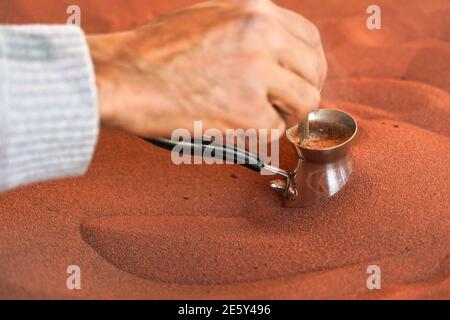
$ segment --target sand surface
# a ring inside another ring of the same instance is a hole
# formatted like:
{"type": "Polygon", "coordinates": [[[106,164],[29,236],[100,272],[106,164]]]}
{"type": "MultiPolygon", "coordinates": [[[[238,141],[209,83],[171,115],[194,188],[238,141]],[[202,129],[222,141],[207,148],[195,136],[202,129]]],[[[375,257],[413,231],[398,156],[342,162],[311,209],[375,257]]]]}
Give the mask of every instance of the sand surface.
{"type": "MultiPolygon", "coordinates": [[[[450,4],[448,0],[378,1],[383,13],[383,31],[370,31],[365,28],[367,1],[358,0],[292,1],[278,2],[303,14],[321,28],[330,68],[322,106],[339,108],[353,114],[361,127],[353,149],[355,165],[350,181],[338,195],[309,208],[299,209],[282,209],[279,197],[266,186],[270,178],[260,176],[237,166],[174,166],[170,160],[170,154],[125,133],[109,129],[102,131],[95,158],[87,176],[26,187],[0,195],[0,298],[397,298],[450,298],[450,125],[450,4]],[[82,272],[82,291],[69,291],[66,287],[66,267],[71,264],[80,265],[82,272]],[[367,267],[373,264],[380,266],[382,273],[382,290],[373,292],[366,289],[367,267]]],[[[196,1],[79,1],[8,0],[0,2],[0,22],[64,22],[67,4],[81,4],[82,24],[88,32],[116,31],[140,25],[169,10],[196,1]]],[[[289,167],[295,163],[295,153],[284,140],[282,166],[289,167]]]]}

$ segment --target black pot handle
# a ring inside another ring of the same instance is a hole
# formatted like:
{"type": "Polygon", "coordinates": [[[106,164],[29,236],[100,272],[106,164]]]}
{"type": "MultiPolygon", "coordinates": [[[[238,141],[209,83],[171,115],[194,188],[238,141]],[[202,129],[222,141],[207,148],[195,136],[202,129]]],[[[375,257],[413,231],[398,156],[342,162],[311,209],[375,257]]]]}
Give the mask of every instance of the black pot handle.
{"type": "Polygon", "coordinates": [[[232,163],[241,165],[259,173],[265,166],[264,162],[257,156],[245,150],[238,148],[216,143],[205,139],[200,140],[182,141],[175,141],[163,138],[145,138],[143,139],[159,147],[172,151],[174,147],[179,146],[181,150],[190,150],[191,155],[199,154],[203,154],[207,149],[212,158],[215,158],[230,162],[232,159],[232,163]]]}

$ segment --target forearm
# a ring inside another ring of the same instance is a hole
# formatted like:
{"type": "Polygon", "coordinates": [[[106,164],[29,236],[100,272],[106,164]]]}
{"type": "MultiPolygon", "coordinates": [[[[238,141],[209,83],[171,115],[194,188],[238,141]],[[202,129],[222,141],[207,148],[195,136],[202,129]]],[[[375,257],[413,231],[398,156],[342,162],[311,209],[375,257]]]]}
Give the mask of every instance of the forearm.
{"type": "Polygon", "coordinates": [[[73,26],[1,26],[0,32],[0,191],[29,183],[63,177],[81,175],[86,171],[92,157],[98,133],[99,119],[94,75],[87,45],[81,30],[73,26]]]}
{"type": "Polygon", "coordinates": [[[112,36],[109,34],[104,35],[90,35],[86,37],[86,41],[89,47],[91,58],[95,67],[95,77],[97,89],[98,108],[100,120],[102,124],[108,126],[113,124],[114,120],[114,114],[115,104],[118,103],[118,91],[120,87],[112,74],[108,71],[115,62],[115,49],[116,45],[112,43],[117,42],[117,36],[112,36]]]}

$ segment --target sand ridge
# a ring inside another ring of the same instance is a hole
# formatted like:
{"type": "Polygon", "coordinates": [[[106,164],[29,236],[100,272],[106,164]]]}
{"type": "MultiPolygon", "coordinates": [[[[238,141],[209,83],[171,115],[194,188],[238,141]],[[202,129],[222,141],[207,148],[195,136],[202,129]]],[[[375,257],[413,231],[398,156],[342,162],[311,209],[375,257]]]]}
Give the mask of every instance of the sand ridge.
{"type": "MultiPolygon", "coordinates": [[[[282,209],[279,197],[268,188],[269,177],[262,177],[237,166],[175,166],[170,163],[170,154],[125,133],[110,129],[103,129],[92,166],[86,177],[30,186],[0,195],[0,297],[63,298],[427,298],[450,298],[450,244],[449,181],[450,140],[449,133],[450,102],[448,73],[450,10],[447,1],[379,1],[385,16],[383,32],[365,30],[366,1],[352,0],[343,5],[341,1],[280,1],[280,3],[303,14],[319,25],[327,52],[330,70],[324,93],[323,106],[340,108],[356,116],[360,129],[353,149],[355,164],[354,173],[342,192],[330,199],[305,209],[282,209]],[[68,291],[65,286],[65,269],[70,264],[79,264],[83,273],[83,291],[68,291]],[[365,287],[368,264],[379,264],[383,273],[383,290],[372,293],[365,287]]],[[[85,29],[90,32],[105,32],[125,29],[142,24],[171,9],[195,1],[151,1],[145,9],[139,0],[106,2],[78,0],[83,9],[85,29]],[[129,11],[119,9],[125,2],[129,11]]],[[[55,1],[44,10],[38,1],[17,0],[2,3],[8,10],[0,10],[0,22],[62,22],[66,6],[74,1],[55,1]]],[[[291,146],[282,140],[282,167],[295,166],[296,158],[291,146]]]]}

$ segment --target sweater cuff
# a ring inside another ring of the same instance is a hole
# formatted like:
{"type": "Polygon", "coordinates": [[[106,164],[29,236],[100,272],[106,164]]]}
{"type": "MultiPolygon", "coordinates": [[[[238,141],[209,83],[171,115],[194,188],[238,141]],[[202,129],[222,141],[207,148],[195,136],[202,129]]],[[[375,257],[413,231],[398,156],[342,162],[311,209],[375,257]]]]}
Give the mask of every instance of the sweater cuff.
{"type": "Polygon", "coordinates": [[[85,37],[81,29],[75,26],[52,26],[35,25],[31,26],[0,26],[0,190],[34,182],[64,177],[81,175],[86,172],[93,155],[99,129],[99,120],[95,79],[93,67],[85,37]]]}

